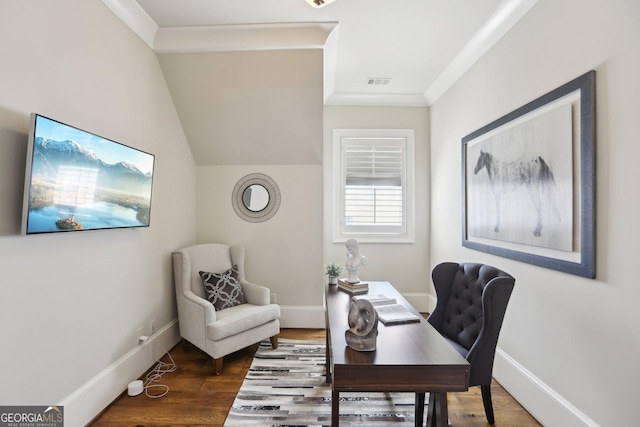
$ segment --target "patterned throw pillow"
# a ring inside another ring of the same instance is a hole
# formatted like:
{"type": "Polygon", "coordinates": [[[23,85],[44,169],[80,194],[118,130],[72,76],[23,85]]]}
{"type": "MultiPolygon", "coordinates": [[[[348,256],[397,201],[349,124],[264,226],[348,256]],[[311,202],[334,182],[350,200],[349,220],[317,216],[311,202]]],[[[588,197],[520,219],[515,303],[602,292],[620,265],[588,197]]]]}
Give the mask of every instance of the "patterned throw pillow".
{"type": "Polygon", "coordinates": [[[199,273],[202,278],[206,297],[214,306],[216,311],[246,303],[246,301],[239,282],[238,275],[238,268],[236,264],[232,268],[222,273],[213,273],[200,271],[199,273]]]}

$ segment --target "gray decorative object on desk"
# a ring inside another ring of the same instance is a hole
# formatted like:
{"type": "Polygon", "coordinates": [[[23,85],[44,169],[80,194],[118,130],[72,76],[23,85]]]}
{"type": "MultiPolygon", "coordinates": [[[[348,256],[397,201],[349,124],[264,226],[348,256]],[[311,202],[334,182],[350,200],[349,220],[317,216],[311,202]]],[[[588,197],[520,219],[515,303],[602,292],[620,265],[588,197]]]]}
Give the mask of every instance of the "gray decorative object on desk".
{"type": "Polygon", "coordinates": [[[376,311],[372,304],[366,300],[354,300],[351,305],[348,316],[349,329],[345,332],[345,337],[348,347],[358,351],[375,351],[376,347],[378,331],[378,316],[376,311]]]}

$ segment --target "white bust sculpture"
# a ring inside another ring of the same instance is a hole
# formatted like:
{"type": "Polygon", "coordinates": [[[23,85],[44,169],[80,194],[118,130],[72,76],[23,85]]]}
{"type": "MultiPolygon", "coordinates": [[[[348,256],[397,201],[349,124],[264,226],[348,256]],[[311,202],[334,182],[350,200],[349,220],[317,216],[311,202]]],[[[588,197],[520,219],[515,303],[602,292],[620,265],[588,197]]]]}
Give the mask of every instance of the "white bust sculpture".
{"type": "Polygon", "coordinates": [[[358,283],[361,281],[358,277],[358,272],[359,268],[368,264],[366,256],[365,256],[360,253],[358,241],[354,239],[350,239],[346,241],[347,255],[346,267],[348,274],[347,282],[352,283],[358,283]]]}

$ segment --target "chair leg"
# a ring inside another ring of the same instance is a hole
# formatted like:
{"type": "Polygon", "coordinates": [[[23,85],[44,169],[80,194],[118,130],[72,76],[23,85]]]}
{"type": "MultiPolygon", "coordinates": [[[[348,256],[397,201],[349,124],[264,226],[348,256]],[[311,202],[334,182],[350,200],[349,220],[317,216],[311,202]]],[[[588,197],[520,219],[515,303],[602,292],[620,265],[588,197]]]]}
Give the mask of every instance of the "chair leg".
{"type": "Polygon", "coordinates": [[[278,335],[276,335],[271,337],[270,338],[271,344],[273,349],[277,349],[278,347],[278,335]]]}
{"type": "Polygon", "coordinates": [[[214,370],[215,375],[219,375],[222,373],[223,361],[223,357],[219,357],[221,358],[213,358],[214,370]]]}
{"type": "Polygon", "coordinates": [[[425,392],[415,392],[415,426],[423,426],[424,416],[425,396],[425,392]]]}
{"type": "Polygon", "coordinates": [[[491,394],[491,388],[490,383],[486,385],[481,385],[481,390],[483,401],[486,417],[489,424],[492,425],[495,423],[491,394]]]}

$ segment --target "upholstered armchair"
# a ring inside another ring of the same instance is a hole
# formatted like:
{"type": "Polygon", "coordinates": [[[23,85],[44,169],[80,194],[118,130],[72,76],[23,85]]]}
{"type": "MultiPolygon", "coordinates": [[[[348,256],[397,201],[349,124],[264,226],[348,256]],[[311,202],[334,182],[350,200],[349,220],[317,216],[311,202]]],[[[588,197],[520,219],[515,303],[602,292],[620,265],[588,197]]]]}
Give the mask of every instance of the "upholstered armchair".
{"type": "Polygon", "coordinates": [[[246,280],[244,272],[244,248],[240,246],[229,246],[222,244],[201,244],[182,249],[173,253],[173,264],[180,333],[182,337],[212,357],[216,376],[221,374],[224,356],[270,337],[273,348],[277,348],[278,343],[280,307],[270,303],[270,290],[263,286],[252,283],[246,280]],[[202,280],[207,280],[207,291],[202,280]]]}
{"type": "Polygon", "coordinates": [[[480,386],[487,420],[491,425],[495,423],[491,395],[491,384],[493,363],[499,334],[515,280],[512,276],[492,266],[473,263],[447,263],[438,264],[431,273],[437,296],[436,306],[428,320],[470,364],[470,386],[480,386]]]}

